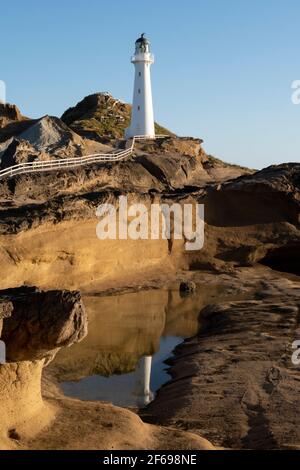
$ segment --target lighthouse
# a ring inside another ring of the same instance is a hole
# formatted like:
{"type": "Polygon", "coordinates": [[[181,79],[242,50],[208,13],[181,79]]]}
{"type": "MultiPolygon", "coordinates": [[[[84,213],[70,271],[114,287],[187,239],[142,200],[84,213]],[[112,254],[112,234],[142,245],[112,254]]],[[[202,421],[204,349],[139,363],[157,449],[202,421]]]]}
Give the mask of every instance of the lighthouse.
{"type": "Polygon", "coordinates": [[[125,138],[127,139],[136,136],[145,136],[151,138],[155,137],[154,119],[153,110],[150,69],[154,61],[154,57],[150,50],[150,43],[143,32],[140,38],[139,37],[135,43],[135,52],[130,61],[135,65],[135,74],[131,121],[130,126],[125,131],[125,138]]]}

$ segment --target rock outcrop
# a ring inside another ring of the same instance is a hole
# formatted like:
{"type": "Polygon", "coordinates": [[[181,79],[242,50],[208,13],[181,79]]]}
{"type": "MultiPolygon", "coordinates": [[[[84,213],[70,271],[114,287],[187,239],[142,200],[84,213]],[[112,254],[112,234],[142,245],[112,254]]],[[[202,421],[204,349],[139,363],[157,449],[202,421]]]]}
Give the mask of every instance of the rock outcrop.
{"type": "MultiPolygon", "coordinates": [[[[0,180],[0,197],[17,201],[19,195],[34,199],[43,199],[68,192],[79,194],[84,192],[88,194],[121,191],[125,194],[129,192],[140,194],[155,193],[173,193],[178,190],[189,193],[198,189],[217,182],[223,182],[249,172],[249,170],[238,169],[229,165],[224,170],[224,175],[215,180],[211,174],[211,169],[207,172],[204,167],[207,161],[207,157],[201,146],[201,140],[189,138],[171,138],[159,139],[153,143],[136,143],[134,156],[124,161],[89,165],[75,169],[71,169],[34,174],[20,175],[14,178],[0,180]]],[[[41,159],[41,152],[28,143],[21,145],[12,143],[2,154],[2,162],[8,160],[9,164],[15,160],[26,161],[26,144],[28,151],[28,160],[37,158],[41,159]]],[[[44,159],[50,155],[44,152],[44,159]]]]}
{"type": "Polygon", "coordinates": [[[10,104],[5,104],[1,102],[0,103],[0,130],[9,124],[17,121],[18,122],[26,120],[27,118],[23,116],[22,115],[20,111],[17,107],[17,106],[10,104]]]}
{"type": "Polygon", "coordinates": [[[54,409],[43,401],[41,391],[41,377],[43,366],[51,360],[60,347],[69,345],[82,339],[87,331],[87,318],[78,292],[42,292],[33,288],[21,288],[17,289],[10,289],[0,292],[2,330],[1,339],[6,345],[6,363],[0,366],[0,411],[1,415],[0,430],[0,449],[13,448],[15,443],[20,439],[20,434],[33,435],[50,422],[54,415],[54,409]]]}
{"type": "Polygon", "coordinates": [[[12,137],[0,145],[0,166],[1,170],[16,165],[23,163],[30,162],[38,160],[41,161],[49,158],[45,153],[37,151],[28,141],[24,140],[20,140],[12,137]]]}
{"type": "Polygon", "coordinates": [[[0,103],[0,143],[4,142],[9,139],[19,134],[25,130],[31,125],[36,121],[26,117],[22,115],[19,109],[15,105],[7,103],[6,104],[0,103]]]}
{"type": "Polygon", "coordinates": [[[19,135],[19,139],[27,141],[38,151],[56,155],[67,156],[74,156],[82,154],[82,147],[84,147],[83,139],[66,126],[61,120],[55,117],[45,116],[38,120],[29,128],[19,135]]]}
{"type": "Polygon", "coordinates": [[[44,116],[43,118],[32,121],[26,121],[26,129],[20,128],[18,129],[12,128],[9,133],[9,125],[3,129],[8,131],[7,139],[0,143],[0,147],[1,169],[25,162],[49,160],[60,158],[71,158],[78,157],[94,153],[106,153],[111,151],[111,147],[106,146],[94,141],[82,138],[65,125],[65,123],[56,117],[44,116]]]}
{"type": "Polygon", "coordinates": [[[247,265],[259,262],[284,271],[299,273],[300,233],[300,163],[292,163],[269,167],[250,175],[245,175],[232,181],[211,188],[201,200],[205,206],[205,220],[208,227],[208,237],[216,239],[214,255],[216,259],[241,265],[247,265]]]}
{"type": "Polygon", "coordinates": [[[87,319],[79,292],[59,291],[52,291],[42,292],[34,288],[21,288],[0,291],[0,299],[7,299],[7,305],[12,307],[12,312],[3,324],[2,339],[6,343],[7,362],[31,361],[43,359],[51,360],[59,348],[67,346],[81,340],[87,334],[87,319]]]}

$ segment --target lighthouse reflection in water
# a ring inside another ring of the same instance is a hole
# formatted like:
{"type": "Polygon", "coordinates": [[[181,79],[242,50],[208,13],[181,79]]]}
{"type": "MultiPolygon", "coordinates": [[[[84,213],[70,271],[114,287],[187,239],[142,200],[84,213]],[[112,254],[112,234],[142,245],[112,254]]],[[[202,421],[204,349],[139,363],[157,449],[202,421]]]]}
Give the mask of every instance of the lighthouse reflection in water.
{"type": "Polygon", "coordinates": [[[199,313],[206,304],[214,302],[220,293],[220,286],[210,287],[206,285],[198,288],[198,295],[182,296],[177,287],[169,289],[153,289],[121,294],[104,296],[93,293],[84,295],[84,302],[89,319],[88,334],[81,342],[60,350],[53,362],[49,365],[53,369],[65,395],[84,400],[98,400],[112,403],[118,406],[140,408],[144,407],[152,400],[159,389],[171,379],[165,361],[172,356],[177,345],[186,339],[197,334],[199,327],[199,313]]]}
{"type": "Polygon", "coordinates": [[[99,375],[94,375],[86,377],[78,381],[69,381],[61,383],[61,387],[66,395],[85,400],[98,400],[110,402],[119,406],[143,408],[149,404],[155,397],[155,392],[165,383],[170,379],[164,360],[172,355],[172,351],[183,339],[179,337],[170,336],[161,338],[159,350],[152,356],[143,356],[138,362],[135,371],[121,375],[117,374],[107,377],[99,375]]]}
{"type": "Polygon", "coordinates": [[[135,386],[134,395],[136,395],[137,401],[137,406],[140,408],[145,406],[149,404],[153,400],[154,394],[150,389],[151,377],[152,360],[152,356],[144,356],[139,362],[136,371],[136,382],[135,386]]]}

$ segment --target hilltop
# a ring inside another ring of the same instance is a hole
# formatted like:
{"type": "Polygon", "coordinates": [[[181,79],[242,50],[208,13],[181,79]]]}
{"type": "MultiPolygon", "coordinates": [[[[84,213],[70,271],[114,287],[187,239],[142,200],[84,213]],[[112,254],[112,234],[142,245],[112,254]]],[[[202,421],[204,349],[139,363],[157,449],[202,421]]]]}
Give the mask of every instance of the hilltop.
{"type": "MultiPolygon", "coordinates": [[[[107,143],[116,140],[123,139],[125,128],[129,127],[131,112],[131,105],[125,103],[116,99],[110,93],[97,93],[88,96],[74,106],[65,111],[61,118],[70,128],[81,136],[107,143]]],[[[174,135],[173,133],[156,123],[155,128],[157,134],[174,135]]]]}

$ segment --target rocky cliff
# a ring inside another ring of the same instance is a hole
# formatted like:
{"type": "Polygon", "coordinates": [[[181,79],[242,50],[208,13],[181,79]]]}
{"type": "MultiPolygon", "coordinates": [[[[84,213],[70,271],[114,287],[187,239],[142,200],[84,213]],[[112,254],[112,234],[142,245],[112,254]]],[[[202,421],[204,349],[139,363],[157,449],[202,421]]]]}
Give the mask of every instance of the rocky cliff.
{"type": "Polygon", "coordinates": [[[128,275],[137,276],[143,271],[159,268],[176,271],[179,267],[187,269],[208,268],[219,270],[229,270],[236,266],[247,265],[262,261],[294,272],[298,272],[299,234],[299,164],[286,164],[235,178],[237,169],[227,166],[224,171],[224,179],[217,180],[211,169],[205,169],[207,158],[201,148],[199,141],[173,138],[152,144],[146,151],[143,145],[137,147],[135,157],[120,163],[98,165],[72,170],[40,174],[22,175],[0,182],[1,208],[1,263],[6,268],[7,276],[1,281],[4,288],[24,282],[52,288],[62,285],[67,288],[105,282],[124,282],[128,275]],[[184,240],[98,240],[96,236],[97,217],[96,210],[100,203],[109,202],[118,207],[118,197],[123,194],[128,196],[129,202],[142,203],[150,209],[151,202],[205,204],[205,243],[202,251],[187,253],[184,249],[184,240]],[[189,152],[184,154],[181,146],[188,146],[189,152]]]}

